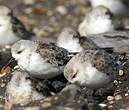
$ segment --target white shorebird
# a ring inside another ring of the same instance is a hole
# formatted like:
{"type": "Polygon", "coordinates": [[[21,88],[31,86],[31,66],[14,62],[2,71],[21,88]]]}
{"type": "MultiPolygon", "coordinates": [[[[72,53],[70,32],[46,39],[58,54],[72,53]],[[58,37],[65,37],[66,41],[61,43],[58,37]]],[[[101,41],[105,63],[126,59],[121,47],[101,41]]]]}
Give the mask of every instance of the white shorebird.
{"type": "Polygon", "coordinates": [[[18,63],[19,67],[29,72],[31,76],[37,77],[43,79],[47,79],[52,78],[60,74],[62,74],[63,70],[63,69],[66,64],[70,59],[71,55],[70,54],[66,49],[59,47],[54,44],[50,43],[51,44],[42,43],[26,40],[21,40],[17,42],[12,46],[11,51],[12,55],[18,63]]]}
{"type": "Polygon", "coordinates": [[[6,100],[10,102],[12,104],[19,104],[24,105],[30,103],[30,102],[35,100],[39,100],[45,97],[41,94],[42,93],[37,92],[35,88],[32,85],[32,83],[30,79],[28,79],[29,75],[24,71],[20,71],[22,70],[18,71],[15,71],[12,73],[13,75],[10,81],[7,85],[6,90],[6,100]]]}
{"type": "Polygon", "coordinates": [[[120,63],[119,58],[120,57],[116,55],[118,54],[112,54],[114,55],[109,54],[106,52],[102,50],[96,49],[89,49],[91,50],[86,50],[82,52],[81,52],[73,57],[68,63],[64,69],[64,75],[65,77],[69,82],[78,84],[82,86],[86,86],[92,89],[97,89],[107,85],[108,84],[113,81],[114,78],[116,73],[118,70],[116,68],[119,63],[120,63]]]}
{"type": "Polygon", "coordinates": [[[103,6],[99,6],[94,8],[85,16],[85,17],[83,21],[79,24],[78,30],[81,36],[84,36],[92,34],[98,34],[106,32],[109,32],[114,30],[114,24],[113,26],[112,16],[113,16],[109,9],[103,6]]]}
{"type": "Polygon", "coordinates": [[[127,1],[125,0],[126,1],[122,0],[89,0],[93,8],[98,6],[101,5],[102,5],[110,9],[113,14],[120,17],[125,16],[127,16],[129,14],[128,11],[128,6],[129,4],[124,2],[128,2],[128,0],[127,1]]]}
{"type": "Polygon", "coordinates": [[[12,44],[17,41],[21,39],[30,39],[32,37],[32,33],[27,30],[26,29],[25,27],[20,20],[19,20],[13,15],[13,11],[9,8],[7,6],[1,5],[0,6],[0,45],[8,45],[12,44]]]}

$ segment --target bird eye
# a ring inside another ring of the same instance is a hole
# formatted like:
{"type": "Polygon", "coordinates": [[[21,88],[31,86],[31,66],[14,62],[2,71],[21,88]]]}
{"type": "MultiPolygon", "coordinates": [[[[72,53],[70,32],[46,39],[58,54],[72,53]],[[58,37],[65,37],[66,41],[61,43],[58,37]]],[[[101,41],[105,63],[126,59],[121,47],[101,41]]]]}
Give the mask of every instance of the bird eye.
{"type": "Polygon", "coordinates": [[[21,51],[18,51],[17,54],[18,54],[22,53],[22,49],[21,51]]]}
{"type": "Polygon", "coordinates": [[[106,15],[110,15],[110,14],[107,10],[105,13],[106,15]]]}
{"type": "Polygon", "coordinates": [[[73,79],[77,76],[78,71],[72,76],[72,80],[73,79]]]}
{"type": "Polygon", "coordinates": [[[113,17],[113,15],[110,11],[106,11],[105,13],[106,15],[110,15],[110,17],[113,17]]]}

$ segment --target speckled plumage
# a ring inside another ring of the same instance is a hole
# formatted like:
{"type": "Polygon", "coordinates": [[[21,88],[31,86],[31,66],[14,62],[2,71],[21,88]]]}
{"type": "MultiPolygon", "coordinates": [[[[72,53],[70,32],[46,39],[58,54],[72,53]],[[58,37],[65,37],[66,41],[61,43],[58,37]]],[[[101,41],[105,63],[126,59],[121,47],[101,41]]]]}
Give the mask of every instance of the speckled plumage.
{"type": "Polygon", "coordinates": [[[36,51],[44,58],[47,59],[48,62],[52,64],[54,64],[58,66],[62,66],[66,64],[70,59],[69,53],[66,49],[59,47],[52,43],[48,44],[43,43],[39,43],[38,47],[36,51]]]}
{"type": "Polygon", "coordinates": [[[79,83],[80,85],[84,85],[90,88],[95,89],[105,86],[105,85],[110,83],[114,78],[117,72],[121,64],[122,66],[122,61],[120,56],[123,56],[117,53],[109,54],[103,50],[97,49],[92,49],[90,50],[86,50],[76,55],[69,61],[64,70],[64,75],[69,82],[75,83],[79,83]]]}
{"type": "Polygon", "coordinates": [[[71,56],[71,55],[67,50],[57,46],[56,45],[51,43],[49,44],[47,44],[39,42],[35,42],[27,40],[22,40],[17,42],[12,46],[11,50],[12,54],[12,55],[18,62],[18,64],[21,68],[26,70],[27,71],[32,75],[39,78],[44,79],[48,79],[56,76],[62,73],[63,71],[63,69],[67,62],[70,60],[71,56]]]}

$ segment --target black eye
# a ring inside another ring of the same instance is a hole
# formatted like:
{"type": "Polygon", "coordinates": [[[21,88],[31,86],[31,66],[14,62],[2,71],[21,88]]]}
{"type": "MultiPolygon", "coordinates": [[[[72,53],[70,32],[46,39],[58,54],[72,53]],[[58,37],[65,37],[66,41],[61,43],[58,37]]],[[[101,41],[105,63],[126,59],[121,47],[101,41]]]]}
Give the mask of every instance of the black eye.
{"type": "Polygon", "coordinates": [[[72,77],[73,80],[77,75],[78,72],[76,72],[72,77]]]}
{"type": "Polygon", "coordinates": [[[108,11],[105,12],[106,15],[110,15],[110,12],[108,11]]]}
{"type": "Polygon", "coordinates": [[[30,80],[30,77],[27,77],[24,79],[29,80],[30,80]]]}
{"type": "Polygon", "coordinates": [[[113,14],[109,11],[108,11],[104,14],[111,16],[109,17],[113,17],[113,14]]]}
{"type": "Polygon", "coordinates": [[[23,53],[22,52],[22,51],[18,51],[17,54],[23,53]]]}

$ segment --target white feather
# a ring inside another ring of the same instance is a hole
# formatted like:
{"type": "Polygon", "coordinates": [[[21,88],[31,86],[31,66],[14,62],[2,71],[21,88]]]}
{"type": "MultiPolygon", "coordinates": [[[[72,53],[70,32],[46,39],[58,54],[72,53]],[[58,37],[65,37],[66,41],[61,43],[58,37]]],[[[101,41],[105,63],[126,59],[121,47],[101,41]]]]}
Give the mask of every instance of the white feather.
{"type": "Polygon", "coordinates": [[[10,103],[15,104],[19,104],[23,105],[35,100],[38,100],[43,98],[43,95],[42,95],[36,91],[34,89],[31,85],[31,81],[28,79],[27,81],[26,77],[28,77],[27,73],[19,71],[15,71],[14,70],[13,75],[10,82],[8,84],[6,90],[6,96],[7,96],[6,98],[10,103]],[[36,97],[38,98],[35,98],[36,97]]]}

